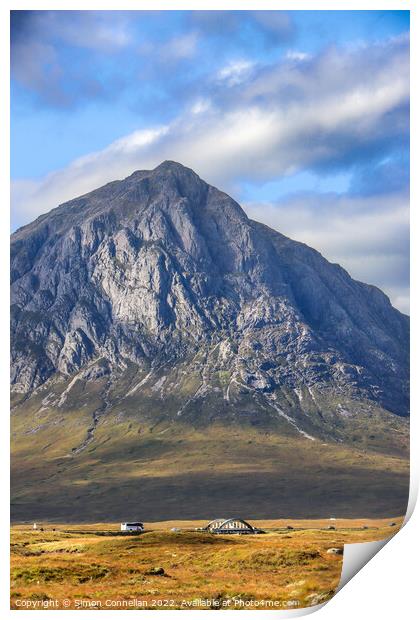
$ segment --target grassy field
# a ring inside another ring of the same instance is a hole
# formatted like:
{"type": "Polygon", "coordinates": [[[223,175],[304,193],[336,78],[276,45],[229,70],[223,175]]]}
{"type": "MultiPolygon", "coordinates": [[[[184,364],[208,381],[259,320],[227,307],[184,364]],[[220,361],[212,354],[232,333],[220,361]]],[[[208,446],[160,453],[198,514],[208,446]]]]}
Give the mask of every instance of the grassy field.
{"type": "Polygon", "coordinates": [[[332,597],[340,580],[343,555],[327,552],[331,548],[342,549],[344,544],[384,539],[398,531],[403,518],[391,519],[257,520],[252,524],[265,530],[264,534],[252,536],[217,536],[193,530],[204,525],[205,521],[171,521],[147,524],[145,532],[139,535],[120,535],[117,524],[38,524],[38,530],[32,530],[29,525],[13,525],[11,536],[11,609],[65,609],[287,609],[315,605],[332,597]],[[172,527],[182,528],[176,532],[170,531],[172,527]]]}

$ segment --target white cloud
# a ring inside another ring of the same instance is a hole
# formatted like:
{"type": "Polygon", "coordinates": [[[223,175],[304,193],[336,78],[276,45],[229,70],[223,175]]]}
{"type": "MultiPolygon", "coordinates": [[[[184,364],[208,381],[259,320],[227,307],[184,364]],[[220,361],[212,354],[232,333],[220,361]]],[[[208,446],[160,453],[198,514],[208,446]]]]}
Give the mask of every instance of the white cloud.
{"type": "Polygon", "coordinates": [[[190,111],[193,115],[202,114],[211,110],[212,106],[212,104],[210,100],[205,98],[198,98],[193,104],[190,109],[190,111]]]}
{"type": "Polygon", "coordinates": [[[255,65],[255,63],[251,61],[242,59],[243,60],[234,60],[230,62],[225,66],[221,68],[217,74],[217,79],[222,82],[225,82],[229,86],[235,86],[239,84],[245,80],[249,75],[252,69],[255,65]]]}
{"type": "Polygon", "coordinates": [[[298,61],[298,62],[306,60],[311,56],[307,53],[296,50],[288,50],[286,54],[286,58],[289,60],[294,61],[298,61]]]}

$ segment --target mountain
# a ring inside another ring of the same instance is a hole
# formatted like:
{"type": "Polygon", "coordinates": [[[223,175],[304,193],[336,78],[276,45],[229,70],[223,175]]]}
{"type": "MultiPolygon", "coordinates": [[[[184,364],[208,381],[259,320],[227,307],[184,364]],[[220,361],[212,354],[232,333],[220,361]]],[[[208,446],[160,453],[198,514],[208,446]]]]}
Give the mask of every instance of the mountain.
{"type": "MultiPolygon", "coordinates": [[[[346,464],[342,473],[347,477],[356,453],[371,465],[357,468],[354,480],[372,470],[384,476],[374,486],[385,506],[395,483],[394,505],[403,506],[406,494],[409,322],[378,288],[353,280],[343,268],[324,259],[320,253],[250,219],[231,197],[204,182],[191,170],[169,160],[151,171],[139,171],[62,205],[12,234],[11,248],[12,379],[16,513],[21,517],[48,479],[74,499],[75,484],[86,514],[97,514],[86,506],[86,497],[95,497],[108,515],[114,515],[105,496],[110,489],[98,473],[105,464],[117,481],[116,467],[127,468],[135,480],[146,472],[142,485],[163,476],[162,492],[187,472],[213,472],[214,479],[226,477],[218,468],[246,475],[246,452],[253,453],[254,468],[263,467],[272,486],[286,463],[274,465],[279,453],[313,455],[317,463],[329,462],[321,482],[328,487],[339,450],[346,464]],[[399,476],[389,475],[391,458],[399,476]],[[228,453],[220,448],[228,436],[228,453]]],[[[188,477],[187,492],[176,491],[173,502],[182,496],[182,516],[192,516],[198,484],[188,477]]],[[[61,496],[62,508],[38,507],[38,515],[69,516],[71,509],[61,496]]],[[[271,516],[279,501],[274,499],[260,516],[271,516]]],[[[226,493],[215,501],[223,514],[226,493]]],[[[156,498],[152,517],[166,502],[156,498]]],[[[238,505],[248,505],[242,494],[238,505]]],[[[300,472],[301,462],[294,465],[294,472],[300,472]]]]}

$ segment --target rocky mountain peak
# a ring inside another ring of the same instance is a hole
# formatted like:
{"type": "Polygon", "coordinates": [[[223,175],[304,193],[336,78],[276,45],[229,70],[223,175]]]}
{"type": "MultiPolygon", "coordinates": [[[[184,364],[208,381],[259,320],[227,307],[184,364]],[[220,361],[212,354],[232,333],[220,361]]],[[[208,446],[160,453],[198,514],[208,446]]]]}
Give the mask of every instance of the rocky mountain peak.
{"type": "Polygon", "coordinates": [[[226,194],[202,181],[192,170],[169,160],[153,170],[137,171],[122,181],[115,181],[64,204],[17,231],[12,238],[12,383],[14,391],[28,393],[57,377],[73,377],[100,362],[101,371],[116,376],[133,363],[140,371],[165,364],[191,364],[200,351],[207,376],[217,372],[228,373],[230,384],[228,394],[222,390],[225,403],[239,384],[251,394],[273,395],[279,390],[298,392],[313,387],[335,395],[340,393],[373,402],[404,416],[408,406],[408,319],[392,307],[387,297],[376,288],[353,280],[340,266],[330,264],[318,252],[249,219],[239,205],[226,194]]]}

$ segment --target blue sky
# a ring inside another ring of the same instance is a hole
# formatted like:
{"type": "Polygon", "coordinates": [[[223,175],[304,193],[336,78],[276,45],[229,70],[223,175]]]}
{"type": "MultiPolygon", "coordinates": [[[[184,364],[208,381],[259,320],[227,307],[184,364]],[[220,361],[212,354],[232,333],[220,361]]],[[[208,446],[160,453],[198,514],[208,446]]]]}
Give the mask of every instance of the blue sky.
{"type": "Polygon", "coordinates": [[[165,159],[174,159],[195,169],[203,178],[232,194],[252,217],[320,250],[328,259],[342,264],[354,277],[380,286],[400,309],[408,312],[409,12],[405,11],[136,11],[16,11],[12,13],[12,92],[11,117],[12,219],[14,229],[64,201],[114,179],[129,175],[133,170],[153,167],[165,159]]]}

